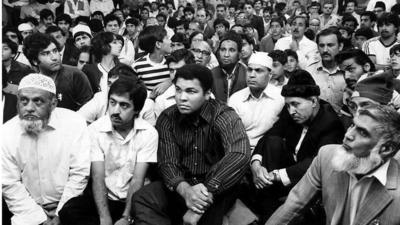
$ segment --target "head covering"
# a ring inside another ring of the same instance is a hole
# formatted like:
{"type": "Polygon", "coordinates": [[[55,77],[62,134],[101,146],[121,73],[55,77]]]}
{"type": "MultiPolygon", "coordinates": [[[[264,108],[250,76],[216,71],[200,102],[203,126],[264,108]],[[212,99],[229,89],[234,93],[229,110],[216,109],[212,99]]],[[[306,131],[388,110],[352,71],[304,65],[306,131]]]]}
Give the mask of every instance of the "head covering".
{"type": "Polygon", "coordinates": [[[56,94],[56,86],[52,78],[49,77],[42,74],[35,73],[31,73],[23,78],[20,82],[19,87],[18,85],[18,90],[20,90],[24,88],[35,88],[50,92],[51,93],[56,94]]]}
{"type": "Polygon", "coordinates": [[[307,71],[301,70],[296,70],[291,76],[289,79],[287,84],[283,86],[281,93],[282,96],[287,97],[302,97],[319,96],[320,94],[320,89],[318,85],[317,86],[315,82],[311,75],[307,71]]]}
{"type": "Polygon", "coordinates": [[[87,25],[79,24],[74,27],[73,26],[72,32],[74,40],[76,38],[76,34],[80,33],[82,32],[88,34],[92,39],[92,34],[90,29],[87,25]]]}
{"type": "Polygon", "coordinates": [[[365,97],[380,103],[380,104],[387,105],[391,101],[393,94],[393,80],[392,82],[393,76],[389,73],[382,73],[373,75],[362,80],[357,83],[355,87],[355,91],[353,92],[352,97],[365,97]]]}
{"type": "Polygon", "coordinates": [[[266,67],[270,69],[272,69],[272,65],[273,61],[271,57],[267,55],[269,54],[265,52],[254,52],[250,57],[248,63],[249,64],[257,64],[266,67]]]}
{"type": "Polygon", "coordinates": [[[22,32],[23,31],[33,30],[33,27],[28,23],[21,23],[18,27],[18,31],[22,32]]]}

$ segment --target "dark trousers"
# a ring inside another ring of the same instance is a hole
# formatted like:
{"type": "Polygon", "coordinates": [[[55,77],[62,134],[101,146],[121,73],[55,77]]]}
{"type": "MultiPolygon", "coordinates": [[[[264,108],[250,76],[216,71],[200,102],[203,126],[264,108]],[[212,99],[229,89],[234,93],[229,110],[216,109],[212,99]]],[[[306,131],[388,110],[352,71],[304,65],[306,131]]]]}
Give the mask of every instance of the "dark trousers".
{"type": "MultiPolygon", "coordinates": [[[[132,210],[132,214],[135,220],[135,225],[177,225],[182,224],[182,219],[187,210],[187,208],[184,200],[177,192],[173,192],[167,189],[161,181],[156,181],[144,187],[136,193],[133,198],[132,210]]],[[[233,189],[225,192],[215,197],[214,202],[206,211],[201,218],[198,224],[201,225],[221,225],[225,214],[232,206],[236,198],[238,192],[233,189]]]]}
{"type": "MultiPolygon", "coordinates": [[[[59,212],[60,222],[61,220],[62,225],[100,225],[99,217],[95,203],[93,197],[86,193],[84,195],[73,198],[66,202],[66,203],[63,207],[59,212]]],[[[123,212],[125,208],[125,202],[108,200],[108,204],[111,216],[113,223],[114,223],[122,217],[123,212]]]]}
{"type": "MultiPolygon", "coordinates": [[[[248,177],[248,185],[243,185],[241,192],[241,200],[254,212],[259,216],[259,224],[264,224],[268,218],[272,215],[277,208],[284,203],[285,196],[287,196],[291,187],[286,187],[279,183],[274,184],[261,190],[257,189],[252,181],[251,173],[248,177]]],[[[291,154],[288,150],[284,139],[273,135],[265,140],[265,147],[262,153],[262,166],[266,168],[269,172],[275,169],[285,168],[295,163],[291,154]]]]}

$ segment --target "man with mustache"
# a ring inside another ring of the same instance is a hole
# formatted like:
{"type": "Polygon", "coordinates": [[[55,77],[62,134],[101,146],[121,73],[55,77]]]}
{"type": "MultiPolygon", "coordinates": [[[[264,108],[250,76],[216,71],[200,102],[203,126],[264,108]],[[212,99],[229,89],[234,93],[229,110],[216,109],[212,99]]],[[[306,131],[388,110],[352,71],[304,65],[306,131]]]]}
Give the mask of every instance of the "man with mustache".
{"type": "Polygon", "coordinates": [[[335,56],[342,50],[343,44],[340,32],[335,28],[328,28],[323,30],[317,35],[316,39],[321,60],[313,63],[309,65],[306,69],[313,77],[315,81],[320,88],[321,92],[321,98],[330,103],[336,112],[340,112],[340,110],[343,104],[343,93],[345,89],[346,85],[345,78],[343,73],[338,66],[335,60],[335,56]]]}
{"type": "Polygon", "coordinates": [[[250,208],[260,215],[261,224],[266,221],[269,217],[282,203],[279,199],[286,196],[291,188],[296,184],[305,173],[311,163],[312,159],[316,156],[320,147],[329,144],[338,144],[343,137],[344,129],[338,117],[330,104],[323,100],[319,99],[320,89],[308,72],[302,70],[298,70],[290,77],[288,83],[282,87],[281,95],[285,98],[285,106],[279,115],[279,119],[274,124],[264,135],[258,142],[253,153],[251,163],[251,170],[253,177],[253,186],[249,187],[250,199],[255,200],[248,204],[250,208]]]}
{"type": "Polygon", "coordinates": [[[301,215],[301,210],[311,203],[316,195],[322,195],[322,201],[326,214],[326,224],[336,225],[341,224],[400,224],[400,185],[398,181],[400,174],[400,164],[392,157],[398,152],[400,145],[400,114],[390,107],[378,105],[370,106],[360,110],[353,120],[353,124],[346,132],[342,145],[327,145],[321,148],[318,155],[314,160],[307,172],[295,187],[291,191],[284,205],[280,207],[268,221],[266,225],[289,224],[301,215]]]}
{"type": "Polygon", "coordinates": [[[317,49],[317,44],[313,41],[304,36],[304,33],[308,24],[307,18],[300,16],[295,16],[291,23],[291,27],[292,35],[285,37],[280,37],[275,44],[274,50],[283,50],[290,49],[296,52],[298,56],[299,60],[299,64],[300,68],[304,69],[308,64],[316,61],[318,48],[317,49]]]}
{"type": "Polygon", "coordinates": [[[399,30],[400,21],[397,15],[393,14],[383,14],[378,20],[378,28],[379,36],[371,39],[365,42],[364,43],[362,49],[371,59],[376,65],[377,70],[390,68],[391,59],[390,58],[390,48],[395,45],[400,43],[396,37],[399,30]]]}
{"type": "Polygon", "coordinates": [[[87,195],[74,199],[70,204],[64,215],[66,218],[62,225],[87,225],[96,224],[109,225],[113,224],[124,225],[130,224],[132,220],[130,215],[132,197],[143,185],[149,166],[157,161],[158,134],[154,127],[149,123],[141,118],[139,115],[145,103],[147,95],[147,91],[145,85],[136,77],[129,77],[121,75],[111,86],[108,95],[108,114],[100,118],[89,126],[92,141],[91,150],[91,168],[92,188],[93,196],[87,195]]]}
{"type": "Polygon", "coordinates": [[[62,212],[70,199],[82,194],[87,184],[90,171],[90,139],[85,120],[76,113],[67,109],[57,108],[56,85],[50,77],[40,74],[29,74],[21,80],[18,89],[18,115],[2,126],[2,145],[0,154],[2,167],[2,191],[9,210],[13,215],[11,219],[12,224],[30,225],[49,224],[56,225],[62,223],[62,212]]]}

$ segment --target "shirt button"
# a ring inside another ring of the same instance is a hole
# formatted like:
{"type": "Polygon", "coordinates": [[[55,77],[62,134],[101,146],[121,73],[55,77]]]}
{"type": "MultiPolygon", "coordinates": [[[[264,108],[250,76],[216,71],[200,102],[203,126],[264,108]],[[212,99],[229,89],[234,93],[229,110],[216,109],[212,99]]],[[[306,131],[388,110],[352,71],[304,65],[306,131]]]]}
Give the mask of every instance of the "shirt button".
{"type": "Polygon", "coordinates": [[[196,166],[199,164],[195,163],[193,164],[196,166]]]}
{"type": "Polygon", "coordinates": [[[196,145],[194,148],[196,151],[198,149],[196,145]]]}

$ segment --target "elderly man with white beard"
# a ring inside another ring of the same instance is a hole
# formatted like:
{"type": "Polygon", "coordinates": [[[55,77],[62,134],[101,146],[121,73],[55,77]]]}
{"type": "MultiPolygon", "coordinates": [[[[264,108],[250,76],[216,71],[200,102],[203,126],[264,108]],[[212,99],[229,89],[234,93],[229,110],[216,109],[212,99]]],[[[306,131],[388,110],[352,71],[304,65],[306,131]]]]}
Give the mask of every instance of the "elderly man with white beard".
{"type": "Polygon", "coordinates": [[[400,224],[400,216],[399,212],[400,204],[400,164],[392,157],[397,153],[400,146],[400,115],[392,108],[388,106],[376,105],[360,109],[354,118],[352,126],[347,130],[342,145],[327,145],[321,148],[318,155],[314,160],[307,172],[299,182],[291,191],[284,205],[279,208],[268,221],[266,225],[288,224],[295,220],[300,215],[303,208],[307,207],[318,194],[322,194],[322,201],[326,214],[326,224],[336,225],[341,224],[400,224]]]}
{"type": "Polygon", "coordinates": [[[18,99],[17,107],[19,115],[10,120],[1,127],[2,135],[2,144],[0,153],[2,168],[1,176],[3,197],[7,204],[8,208],[12,214],[11,223],[15,225],[35,225],[39,224],[50,225],[56,225],[62,222],[62,210],[71,198],[81,195],[85,188],[88,180],[90,169],[90,139],[85,120],[76,113],[70,110],[62,108],[57,108],[56,87],[52,78],[41,74],[29,74],[21,80],[18,89],[17,99],[18,99]]]}

